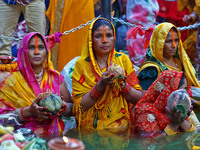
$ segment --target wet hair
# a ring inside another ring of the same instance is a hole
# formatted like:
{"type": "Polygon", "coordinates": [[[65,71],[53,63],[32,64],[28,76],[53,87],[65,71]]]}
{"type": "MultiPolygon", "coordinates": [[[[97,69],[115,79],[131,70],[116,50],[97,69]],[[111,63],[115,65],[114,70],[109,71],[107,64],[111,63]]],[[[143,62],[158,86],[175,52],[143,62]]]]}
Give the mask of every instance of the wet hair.
{"type": "Polygon", "coordinates": [[[109,26],[110,30],[111,28],[114,33],[113,27],[110,22],[104,19],[98,19],[94,24],[92,29],[92,33],[94,33],[94,31],[96,31],[100,26],[104,25],[105,26],[109,26]]]}
{"type": "MultiPolygon", "coordinates": [[[[170,28],[175,32],[178,33],[177,29],[174,27],[170,28]]],[[[171,30],[170,29],[170,31],[171,31],[171,30]]]]}

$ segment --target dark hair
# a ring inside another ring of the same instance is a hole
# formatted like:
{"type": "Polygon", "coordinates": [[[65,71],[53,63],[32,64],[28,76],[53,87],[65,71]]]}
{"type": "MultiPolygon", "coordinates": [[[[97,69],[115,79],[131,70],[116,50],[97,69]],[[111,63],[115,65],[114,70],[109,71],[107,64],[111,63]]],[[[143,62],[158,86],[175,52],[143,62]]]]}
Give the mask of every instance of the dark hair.
{"type": "MultiPolygon", "coordinates": [[[[177,32],[178,33],[177,29],[174,27],[170,28],[175,32],[177,32]]],[[[170,29],[170,31],[171,31],[171,30],[170,29]]]]}
{"type": "Polygon", "coordinates": [[[31,39],[37,35],[37,36],[41,38],[45,46],[47,54],[48,54],[47,47],[48,46],[44,43],[46,43],[43,38],[40,34],[37,33],[35,34],[30,38],[29,43],[31,39]]]}
{"type": "Polygon", "coordinates": [[[104,19],[98,19],[94,24],[92,29],[92,33],[96,30],[98,30],[96,29],[103,25],[108,26],[109,26],[109,28],[113,30],[114,33],[113,27],[110,22],[104,19]]]}

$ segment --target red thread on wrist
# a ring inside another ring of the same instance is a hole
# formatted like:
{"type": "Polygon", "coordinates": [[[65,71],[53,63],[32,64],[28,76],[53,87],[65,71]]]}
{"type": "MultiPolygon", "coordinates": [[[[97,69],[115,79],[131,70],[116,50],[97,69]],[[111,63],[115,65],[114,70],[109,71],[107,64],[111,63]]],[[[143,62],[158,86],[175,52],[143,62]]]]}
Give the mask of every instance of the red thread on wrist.
{"type": "Polygon", "coordinates": [[[22,109],[24,108],[23,106],[20,110],[20,115],[23,120],[28,120],[22,116],[22,109]]]}

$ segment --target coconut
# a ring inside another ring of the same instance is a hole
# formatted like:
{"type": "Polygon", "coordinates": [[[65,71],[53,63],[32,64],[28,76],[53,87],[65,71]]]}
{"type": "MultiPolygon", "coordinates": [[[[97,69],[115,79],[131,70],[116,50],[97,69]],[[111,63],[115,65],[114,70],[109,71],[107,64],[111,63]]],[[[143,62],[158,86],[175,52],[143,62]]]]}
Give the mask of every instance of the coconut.
{"type": "Polygon", "coordinates": [[[110,74],[114,74],[114,78],[122,79],[124,76],[124,71],[121,66],[117,65],[118,64],[114,64],[110,66],[108,70],[110,74]]]}
{"type": "Polygon", "coordinates": [[[50,93],[43,93],[39,94],[37,98],[41,99],[40,100],[38,103],[39,106],[42,106],[47,107],[47,111],[52,113],[53,115],[57,114],[60,110],[62,105],[62,99],[59,95],[50,93]]]}
{"type": "Polygon", "coordinates": [[[187,92],[185,89],[181,89],[177,90],[171,93],[169,97],[168,98],[168,102],[167,109],[169,110],[171,109],[172,111],[172,109],[176,111],[177,110],[179,110],[180,113],[182,113],[182,118],[184,118],[187,114],[190,109],[191,105],[191,101],[187,92]]]}

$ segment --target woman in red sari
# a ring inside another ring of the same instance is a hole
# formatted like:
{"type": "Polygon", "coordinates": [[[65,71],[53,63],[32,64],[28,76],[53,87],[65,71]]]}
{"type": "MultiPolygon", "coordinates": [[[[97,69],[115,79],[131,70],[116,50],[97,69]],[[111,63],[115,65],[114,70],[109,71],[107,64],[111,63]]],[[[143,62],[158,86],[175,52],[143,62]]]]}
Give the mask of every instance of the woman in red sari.
{"type": "Polygon", "coordinates": [[[184,77],[183,72],[179,72],[174,70],[168,70],[163,72],[162,72],[155,82],[153,83],[144,95],[138,102],[135,107],[135,131],[140,134],[142,135],[149,136],[154,136],[165,132],[168,135],[177,134],[180,129],[185,132],[194,131],[199,124],[199,122],[196,117],[196,116],[192,111],[189,117],[188,116],[184,117],[185,118],[181,119],[182,114],[178,112],[172,111],[174,112],[167,112],[166,108],[168,101],[168,96],[174,91],[187,87],[187,83],[185,78],[184,77]],[[186,120],[187,117],[189,118],[186,120]]]}

